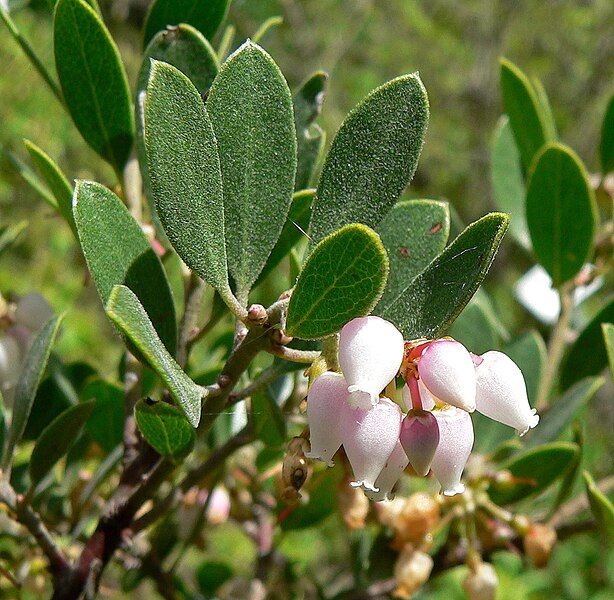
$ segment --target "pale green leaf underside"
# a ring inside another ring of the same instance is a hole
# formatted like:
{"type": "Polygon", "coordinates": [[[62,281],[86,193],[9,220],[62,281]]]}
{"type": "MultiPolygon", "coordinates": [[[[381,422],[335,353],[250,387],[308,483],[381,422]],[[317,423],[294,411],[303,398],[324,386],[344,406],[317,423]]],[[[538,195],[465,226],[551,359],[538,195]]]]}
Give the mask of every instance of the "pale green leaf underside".
{"type": "Polygon", "coordinates": [[[168,388],[176,402],[180,405],[192,426],[196,427],[200,421],[202,390],[183,371],[166,349],[157,334],[146,312],[133,292],[122,284],[113,288],[106,306],[107,315],[138,349],[151,367],[160,377],[168,388]]]}

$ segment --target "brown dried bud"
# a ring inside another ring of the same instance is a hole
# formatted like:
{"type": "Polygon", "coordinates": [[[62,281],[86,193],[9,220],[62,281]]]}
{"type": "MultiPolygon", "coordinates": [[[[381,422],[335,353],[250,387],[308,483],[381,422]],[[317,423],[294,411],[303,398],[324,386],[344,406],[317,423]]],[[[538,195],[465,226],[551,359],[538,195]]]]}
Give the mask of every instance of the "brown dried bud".
{"type": "Polygon", "coordinates": [[[394,567],[394,576],[397,586],[393,593],[396,598],[408,599],[428,581],[433,567],[433,560],[429,555],[423,552],[416,550],[413,545],[407,544],[400,553],[394,567]]]}
{"type": "Polygon", "coordinates": [[[422,541],[425,537],[437,524],[440,518],[440,510],[439,505],[433,497],[426,493],[422,492],[411,494],[404,503],[393,526],[396,535],[393,544],[395,548],[400,548],[409,542],[418,543],[422,541]]]}
{"type": "Polygon", "coordinates": [[[338,499],[340,512],[346,526],[351,530],[363,529],[366,525],[366,520],[369,510],[369,500],[361,490],[350,486],[346,480],[339,486],[338,499]]]}
{"type": "Polygon", "coordinates": [[[391,500],[384,502],[378,502],[374,503],[374,507],[376,515],[380,523],[388,527],[393,528],[405,504],[406,500],[405,498],[398,496],[391,500]]]}
{"type": "Polygon", "coordinates": [[[308,447],[308,443],[303,437],[295,437],[288,443],[286,454],[282,466],[282,481],[284,486],[294,488],[297,492],[302,488],[310,473],[310,468],[304,453],[308,447]]]}
{"type": "Polygon", "coordinates": [[[557,540],[557,535],[555,529],[546,524],[533,524],[525,536],[523,541],[525,552],[535,565],[539,568],[546,566],[555,544],[557,540]]]}
{"type": "Polygon", "coordinates": [[[279,329],[274,329],[271,334],[271,339],[273,344],[281,346],[284,346],[291,342],[293,338],[286,335],[283,330],[279,329]]]}
{"type": "Polygon", "coordinates": [[[463,587],[469,600],[495,600],[498,584],[498,577],[494,568],[491,564],[479,561],[477,565],[467,575],[463,583],[463,587]]]}
{"type": "Polygon", "coordinates": [[[266,323],[268,319],[267,311],[263,305],[259,304],[252,304],[248,309],[247,315],[247,319],[252,323],[256,325],[262,325],[266,323]]]}

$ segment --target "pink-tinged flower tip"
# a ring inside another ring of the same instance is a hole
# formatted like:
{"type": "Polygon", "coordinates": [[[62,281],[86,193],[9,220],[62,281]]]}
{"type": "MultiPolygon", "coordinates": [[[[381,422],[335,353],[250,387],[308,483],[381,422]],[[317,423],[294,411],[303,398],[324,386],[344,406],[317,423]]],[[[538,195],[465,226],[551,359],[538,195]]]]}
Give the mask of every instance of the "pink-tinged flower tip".
{"type": "Polygon", "coordinates": [[[427,476],[440,439],[439,428],[437,420],[431,412],[424,410],[411,410],[402,421],[400,436],[400,443],[401,443],[410,463],[418,475],[423,476],[427,476]]]}
{"type": "Polygon", "coordinates": [[[437,410],[433,412],[438,424],[440,439],[431,466],[431,470],[439,482],[444,495],[452,496],[464,492],[465,487],[460,480],[474,443],[474,432],[470,415],[465,411],[454,407],[450,407],[442,410],[437,410]]]}
{"type": "Polygon", "coordinates": [[[379,502],[386,500],[391,500],[395,497],[392,491],[409,462],[408,458],[400,442],[397,442],[394,449],[382,470],[375,481],[375,486],[379,491],[367,490],[365,492],[366,496],[372,501],[379,502]]]}
{"type": "Polygon", "coordinates": [[[387,398],[380,398],[378,402],[374,407],[364,410],[349,407],[340,413],[343,444],[345,451],[354,473],[355,480],[351,485],[375,492],[379,491],[376,485],[376,480],[384,468],[398,442],[402,415],[399,407],[387,398]]]}
{"type": "Polygon", "coordinates": [[[341,330],[339,338],[339,364],[348,384],[349,402],[353,407],[364,409],[377,404],[380,393],[396,375],[401,365],[404,352],[404,343],[402,335],[393,324],[379,317],[370,316],[354,319],[346,324],[341,330]]]}
{"type": "Polygon", "coordinates": [[[524,378],[520,369],[508,356],[501,352],[490,351],[481,356],[482,362],[476,367],[477,387],[476,404],[477,410],[486,416],[516,429],[519,435],[523,435],[538,424],[539,418],[535,410],[530,407],[524,378]]]}
{"type": "Polygon", "coordinates": [[[418,372],[423,383],[430,393],[444,402],[469,412],[475,411],[476,401],[476,378],[474,364],[470,354],[462,344],[454,340],[448,339],[440,339],[429,344],[420,358],[418,364],[418,372]]]}
{"type": "Polygon", "coordinates": [[[308,393],[307,400],[307,414],[310,431],[310,441],[311,447],[310,451],[305,453],[305,457],[322,460],[332,467],[333,463],[332,458],[342,444],[342,435],[340,426],[341,414],[344,410],[350,410],[347,402],[348,394],[346,381],[342,375],[334,372],[325,372],[314,381],[308,393]]]}

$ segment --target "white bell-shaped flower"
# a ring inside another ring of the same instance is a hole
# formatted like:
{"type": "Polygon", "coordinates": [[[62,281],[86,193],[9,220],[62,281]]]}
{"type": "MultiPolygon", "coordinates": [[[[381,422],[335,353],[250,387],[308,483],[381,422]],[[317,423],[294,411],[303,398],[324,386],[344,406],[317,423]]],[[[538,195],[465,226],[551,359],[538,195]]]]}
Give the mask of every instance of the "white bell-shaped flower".
{"type": "MultiPolygon", "coordinates": [[[[428,411],[433,410],[436,404],[435,402],[435,398],[424,385],[421,379],[418,381],[418,385],[423,409],[428,411]]],[[[402,397],[404,405],[408,411],[413,408],[412,404],[410,391],[408,386],[404,385],[402,389],[402,397]]]]}
{"type": "Polygon", "coordinates": [[[443,495],[451,496],[464,492],[465,487],[461,482],[462,473],[469,457],[474,443],[474,432],[470,415],[465,411],[454,407],[450,407],[442,410],[437,410],[432,413],[438,421],[440,439],[430,468],[441,485],[443,495]]]}
{"type": "Polygon", "coordinates": [[[366,496],[373,501],[378,502],[385,500],[392,500],[394,496],[391,491],[409,463],[408,457],[398,441],[394,449],[384,467],[375,481],[375,487],[378,488],[378,492],[371,490],[365,490],[366,496]]]}
{"type": "Polygon", "coordinates": [[[410,410],[401,423],[400,441],[408,458],[410,463],[418,475],[422,476],[426,476],[430,469],[432,461],[439,443],[439,428],[437,420],[431,412],[423,410],[410,410]]]}
{"type": "Polygon", "coordinates": [[[399,407],[387,398],[380,398],[376,406],[366,409],[354,408],[350,407],[340,413],[342,425],[343,446],[353,470],[355,480],[351,485],[367,490],[378,491],[375,483],[398,442],[402,415],[399,407]]]}
{"type": "Polygon", "coordinates": [[[482,355],[480,364],[475,368],[477,379],[476,407],[479,412],[490,418],[516,429],[520,436],[538,424],[539,418],[535,409],[531,409],[528,399],[525,381],[521,371],[515,363],[504,353],[495,351],[489,351],[482,355]]]}
{"type": "Polygon", "coordinates": [[[430,393],[443,402],[470,412],[475,411],[476,383],[475,369],[470,353],[461,343],[450,339],[440,339],[432,342],[424,351],[418,362],[418,372],[423,383],[430,393]]]}
{"type": "Polygon", "coordinates": [[[330,466],[333,466],[332,458],[342,444],[341,417],[342,411],[350,409],[347,400],[348,395],[346,382],[342,374],[331,372],[325,372],[313,382],[307,396],[307,414],[310,431],[310,441],[311,447],[310,451],[305,453],[305,457],[323,460],[330,466]]]}
{"type": "Polygon", "coordinates": [[[370,316],[354,319],[346,324],[341,330],[339,340],[339,364],[348,384],[349,401],[352,406],[364,409],[376,405],[380,393],[396,375],[401,365],[404,353],[404,341],[402,335],[393,324],[379,317],[370,316]]]}

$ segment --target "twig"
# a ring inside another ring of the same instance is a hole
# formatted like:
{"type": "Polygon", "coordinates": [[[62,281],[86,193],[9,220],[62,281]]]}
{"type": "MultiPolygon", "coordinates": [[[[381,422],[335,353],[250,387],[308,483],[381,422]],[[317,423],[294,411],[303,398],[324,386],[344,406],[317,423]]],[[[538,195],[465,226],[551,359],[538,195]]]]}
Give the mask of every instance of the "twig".
{"type": "Polygon", "coordinates": [[[548,406],[550,393],[564,354],[571,315],[573,307],[573,281],[562,285],[559,292],[561,307],[559,318],[549,340],[548,347],[548,354],[545,373],[541,380],[536,403],[536,407],[538,411],[543,410],[548,406]]]}
{"type": "Polygon", "coordinates": [[[36,511],[35,511],[18,496],[10,484],[5,480],[0,480],[0,501],[7,505],[11,511],[15,514],[16,520],[26,527],[26,528],[35,539],[43,552],[49,561],[49,569],[56,580],[58,579],[70,569],[69,563],[63,553],[56,544],[51,534],[36,511]]]}
{"type": "Polygon", "coordinates": [[[300,350],[279,345],[271,344],[270,348],[266,348],[267,352],[291,362],[294,362],[306,364],[311,364],[321,355],[320,351],[312,351],[300,350]]]}

